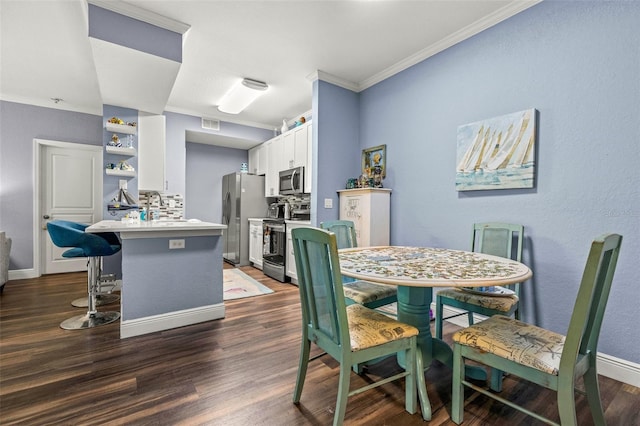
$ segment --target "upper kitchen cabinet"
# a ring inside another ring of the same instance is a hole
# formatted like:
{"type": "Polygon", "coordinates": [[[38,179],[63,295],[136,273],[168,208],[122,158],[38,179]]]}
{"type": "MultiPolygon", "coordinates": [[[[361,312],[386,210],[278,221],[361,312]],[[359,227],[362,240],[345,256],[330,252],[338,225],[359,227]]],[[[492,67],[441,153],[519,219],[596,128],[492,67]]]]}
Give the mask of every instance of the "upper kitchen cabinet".
{"type": "Polygon", "coordinates": [[[267,161],[267,150],[264,144],[260,144],[248,150],[248,161],[249,173],[260,175],[265,175],[266,171],[267,161]]]}
{"type": "Polygon", "coordinates": [[[166,128],[165,117],[162,115],[140,115],[138,125],[138,186],[140,192],[151,191],[158,191],[160,192],[165,190],[165,150],[166,128]]]}
{"type": "Polygon", "coordinates": [[[286,168],[293,168],[307,165],[308,139],[308,128],[311,123],[306,123],[296,127],[284,134],[284,157],[286,168]]]}
{"type": "Polygon", "coordinates": [[[284,139],[282,134],[264,143],[267,155],[267,164],[265,176],[265,197],[277,197],[279,194],[279,171],[287,169],[284,159],[284,139]]]}

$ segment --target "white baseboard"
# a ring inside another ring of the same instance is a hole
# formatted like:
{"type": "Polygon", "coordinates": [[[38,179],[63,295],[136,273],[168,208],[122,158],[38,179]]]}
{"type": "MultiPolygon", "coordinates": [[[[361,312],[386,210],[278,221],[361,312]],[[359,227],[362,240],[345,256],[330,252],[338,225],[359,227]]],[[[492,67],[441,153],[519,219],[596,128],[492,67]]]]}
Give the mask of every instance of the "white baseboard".
{"type": "Polygon", "coordinates": [[[213,320],[224,318],[225,314],[225,308],[223,303],[212,305],[146,317],[125,321],[121,321],[120,332],[120,338],[126,338],[156,332],[213,320]]]}
{"type": "Polygon", "coordinates": [[[10,281],[13,280],[28,279],[37,278],[38,276],[36,273],[35,269],[31,268],[31,269],[14,270],[10,270],[8,278],[10,281]]]}
{"type": "MultiPolygon", "coordinates": [[[[597,364],[598,374],[636,387],[640,387],[640,364],[635,363],[604,354],[599,352],[597,358],[597,364]]],[[[457,317],[445,320],[461,327],[468,327],[468,319],[466,315],[462,315],[457,317]]],[[[445,305],[443,308],[443,316],[447,317],[451,315],[455,315],[464,311],[454,308],[449,307],[445,305]]],[[[487,318],[481,315],[474,314],[474,322],[478,322],[487,318]]],[[[433,311],[435,314],[435,302],[432,306],[433,311]]]]}

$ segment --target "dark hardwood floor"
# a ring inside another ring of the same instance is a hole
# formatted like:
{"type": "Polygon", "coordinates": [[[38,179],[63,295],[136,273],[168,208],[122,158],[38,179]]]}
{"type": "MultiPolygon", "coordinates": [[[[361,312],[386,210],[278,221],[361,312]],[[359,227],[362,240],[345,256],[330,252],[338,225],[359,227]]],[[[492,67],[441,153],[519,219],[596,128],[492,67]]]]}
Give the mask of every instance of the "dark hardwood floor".
{"type": "MultiPolygon", "coordinates": [[[[120,340],[118,323],[89,330],[67,331],[59,328],[60,321],[83,312],[81,308],[73,308],[69,302],[86,292],[86,275],[82,273],[52,275],[36,279],[9,281],[1,297],[0,330],[0,425],[80,425],[101,424],[163,425],[328,425],[332,423],[338,380],[338,364],[326,355],[310,365],[300,406],[292,404],[300,341],[300,311],[297,287],[270,279],[254,268],[242,267],[244,271],[274,290],[272,294],[227,302],[225,319],[127,339],[120,340]]],[[[404,382],[400,381],[351,397],[348,402],[345,423],[355,425],[425,425],[419,413],[411,415],[404,411],[404,382]]],[[[608,425],[640,425],[640,389],[601,376],[601,391],[608,425]]],[[[531,425],[540,423],[510,408],[475,393],[468,392],[464,425],[531,425]]],[[[449,425],[451,371],[436,361],[427,372],[428,391],[433,409],[432,425],[449,425]]],[[[510,376],[505,379],[505,393],[532,409],[557,419],[554,393],[510,376]]],[[[398,368],[394,359],[389,359],[370,368],[365,376],[352,375],[352,386],[363,384],[375,377],[389,374],[398,368]]],[[[578,396],[579,425],[592,425],[585,397],[578,396]]],[[[448,324],[445,329],[447,340],[456,327],[448,324]]]]}

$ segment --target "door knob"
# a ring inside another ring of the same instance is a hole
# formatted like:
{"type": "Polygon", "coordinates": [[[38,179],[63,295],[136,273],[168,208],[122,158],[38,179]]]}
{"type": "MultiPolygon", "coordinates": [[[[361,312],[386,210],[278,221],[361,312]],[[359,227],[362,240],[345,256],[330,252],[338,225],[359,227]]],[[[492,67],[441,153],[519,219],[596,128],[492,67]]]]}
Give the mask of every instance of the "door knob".
{"type": "Polygon", "coordinates": [[[43,214],[43,219],[50,219],[50,216],[45,214],[44,216],[43,214]]]}

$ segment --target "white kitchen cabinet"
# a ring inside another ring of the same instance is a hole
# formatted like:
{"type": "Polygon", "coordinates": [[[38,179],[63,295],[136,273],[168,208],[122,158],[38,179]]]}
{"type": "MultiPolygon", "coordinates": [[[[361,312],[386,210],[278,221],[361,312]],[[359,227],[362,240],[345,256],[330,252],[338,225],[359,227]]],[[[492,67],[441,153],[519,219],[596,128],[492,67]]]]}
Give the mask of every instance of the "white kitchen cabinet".
{"type": "Polygon", "coordinates": [[[253,266],[261,270],[263,267],[263,241],[264,243],[263,234],[262,219],[249,219],[249,260],[253,266]]]}
{"type": "Polygon", "coordinates": [[[248,150],[248,161],[249,173],[260,175],[265,175],[265,170],[267,165],[267,161],[266,150],[264,144],[260,144],[248,150]]]}
{"type": "Polygon", "coordinates": [[[287,169],[303,166],[307,167],[308,137],[308,128],[311,123],[305,123],[294,128],[283,134],[284,150],[284,163],[287,169]]]}
{"type": "Polygon", "coordinates": [[[267,167],[265,171],[265,197],[277,197],[279,194],[279,172],[287,168],[287,167],[283,165],[283,152],[284,148],[282,134],[264,143],[267,150],[267,167]]]}
{"type": "Polygon", "coordinates": [[[292,283],[297,284],[297,268],[296,268],[291,231],[294,229],[302,227],[312,227],[309,222],[302,223],[298,223],[290,221],[286,221],[286,258],[285,262],[286,272],[286,276],[290,277],[292,283]]]}
{"type": "Polygon", "coordinates": [[[376,246],[384,246],[389,245],[390,237],[390,199],[391,189],[383,188],[365,188],[361,189],[338,190],[340,202],[340,220],[350,220],[354,222],[358,245],[359,247],[376,246]]]}
{"type": "Polygon", "coordinates": [[[151,191],[157,191],[161,192],[165,190],[165,144],[166,134],[165,117],[162,115],[140,115],[138,118],[138,188],[140,192],[151,191]]]}

